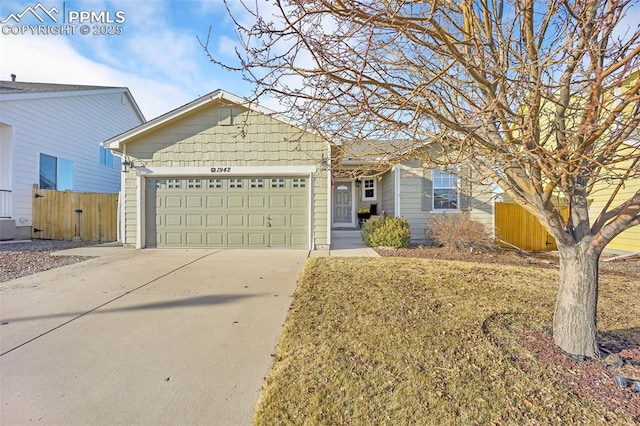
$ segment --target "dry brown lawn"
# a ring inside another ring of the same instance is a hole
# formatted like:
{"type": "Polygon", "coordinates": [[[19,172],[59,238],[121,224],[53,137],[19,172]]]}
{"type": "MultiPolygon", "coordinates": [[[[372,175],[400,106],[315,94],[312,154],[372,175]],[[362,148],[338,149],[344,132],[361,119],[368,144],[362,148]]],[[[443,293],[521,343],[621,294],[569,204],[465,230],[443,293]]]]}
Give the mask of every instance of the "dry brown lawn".
{"type": "MultiPolygon", "coordinates": [[[[253,421],[259,425],[311,424],[344,425],[515,424],[630,424],[640,419],[627,409],[628,404],[640,404],[640,395],[616,388],[606,370],[596,370],[604,377],[596,377],[589,383],[606,391],[623,393],[621,405],[607,404],[575,387],[584,382],[572,381],[572,364],[563,367],[541,359],[536,349],[548,339],[556,289],[557,270],[424,259],[382,257],[378,258],[312,258],[305,265],[279,344],[277,354],[253,421]]],[[[632,295],[640,292],[637,277],[605,276],[600,281],[599,328],[607,336],[630,344],[632,349],[640,347],[640,300],[632,295]]]]}

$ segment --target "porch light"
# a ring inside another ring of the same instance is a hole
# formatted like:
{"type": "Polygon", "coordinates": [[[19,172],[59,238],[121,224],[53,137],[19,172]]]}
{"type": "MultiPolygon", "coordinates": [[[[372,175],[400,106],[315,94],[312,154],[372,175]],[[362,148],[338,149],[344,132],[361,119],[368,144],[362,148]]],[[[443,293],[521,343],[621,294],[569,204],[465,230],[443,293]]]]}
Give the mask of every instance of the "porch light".
{"type": "Polygon", "coordinates": [[[131,169],[135,167],[133,161],[129,157],[125,157],[124,161],[122,163],[122,172],[125,173],[126,173],[131,169]]]}
{"type": "Polygon", "coordinates": [[[324,153],[323,152],[320,162],[320,167],[325,169],[328,168],[328,161],[325,157],[324,153]]]}

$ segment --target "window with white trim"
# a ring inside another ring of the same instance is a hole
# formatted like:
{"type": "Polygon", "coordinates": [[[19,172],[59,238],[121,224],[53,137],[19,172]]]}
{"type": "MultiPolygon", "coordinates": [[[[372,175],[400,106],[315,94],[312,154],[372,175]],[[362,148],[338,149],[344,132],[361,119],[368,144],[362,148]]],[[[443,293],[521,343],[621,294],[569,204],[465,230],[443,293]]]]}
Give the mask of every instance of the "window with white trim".
{"type": "Polygon", "coordinates": [[[73,163],[72,161],[40,153],[39,170],[39,188],[62,191],[73,189],[74,171],[73,163]]]}
{"type": "Polygon", "coordinates": [[[459,200],[459,187],[457,175],[436,169],[433,169],[433,210],[458,210],[460,205],[459,200]]]}
{"type": "Polygon", "coordinates": [[[377,190],[376,179],[371,178],[369,179],[362,179],[362,201],[372,200],[376,200],[376,194],[377,190]]]}

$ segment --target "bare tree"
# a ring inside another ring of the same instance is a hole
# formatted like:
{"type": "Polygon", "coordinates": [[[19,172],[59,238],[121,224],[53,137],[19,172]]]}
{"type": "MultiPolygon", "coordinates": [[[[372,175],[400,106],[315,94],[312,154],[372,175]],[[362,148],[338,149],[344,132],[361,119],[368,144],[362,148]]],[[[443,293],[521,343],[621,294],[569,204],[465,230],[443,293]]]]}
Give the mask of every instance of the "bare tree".
{"type": "Polygon", "coordinates": [[[628,178],[640,175],[640,147],[637,130],[640,119],[640,29],[625,24],[625,14],[639,3],[627,0],[515,0],[408,1],[277,0],[266,15],[261,2],[243,4],[244,8],[231,10],[242,48],[238,50],[238,65],[220,64],[241,71],[256,87],[256,96],[266,93],[278,99],[290,115],[344,146],[352,141],[412,140],[418,146],[436,142],[445,154],[427,160],[469,164],[477,176],[488,177],[541,222],[557,241],[560,257],[560,280],[553,325],[554,342],[570,355],[598,358],[596,317],[599,258],[603,249],[619,233],[640,223],[640,188],[626,201],[613,204],[613,199],[628,178]],[[597,217],[589,218],[588,198],[595,184],[605,179],[613,188],[612,199],[597,217]],[[570,207],[569,219],[563,219],[557,206],[559,199],[570,207]]]}

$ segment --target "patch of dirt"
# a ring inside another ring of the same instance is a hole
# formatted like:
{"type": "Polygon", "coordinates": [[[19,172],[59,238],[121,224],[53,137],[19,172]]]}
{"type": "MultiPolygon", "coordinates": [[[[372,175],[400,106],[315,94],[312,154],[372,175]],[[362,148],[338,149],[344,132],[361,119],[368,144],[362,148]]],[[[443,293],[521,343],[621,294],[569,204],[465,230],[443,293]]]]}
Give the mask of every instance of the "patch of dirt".
{"type": "Polygon", "coordinates": [[[525,336],[521,336],[521,344],[535,355],[539,363],[551,369],[552,374],[558,379],[575,395],[580,398],[595,400],[612,410],[621,410],[630,415],[634,422],[640,422],[640,391],[633,392],[634,381],[640,385],[640,346],[628,341],[612,335],[599,336],[599,343],[601,348],[607,356],[598,360],[574,361],[558,351],[549,333],[538,332],[525,336]],[[615,381],[615,377],[624,378],[624,388],[615,381]]]}
{"type": "MultiPolygon", "coordinates": [[[[382,256],[430,258],[434,259],[489,263],[507,264],[526,267],[559,268],[559,257],[557,251],[543,252],[532,252],[525,254],[507,250],[485,252],[477,250],[471,251],[459,250],[443,247],[426,247],[421,246],[405,249],[379,248],[374,249],[382,256]]],[[[606,254],[601,257],[599,268],[601,273],[627,276],[640,278],[640,256],[605,262],[604,260],[614,256],[606,254]]]]}

